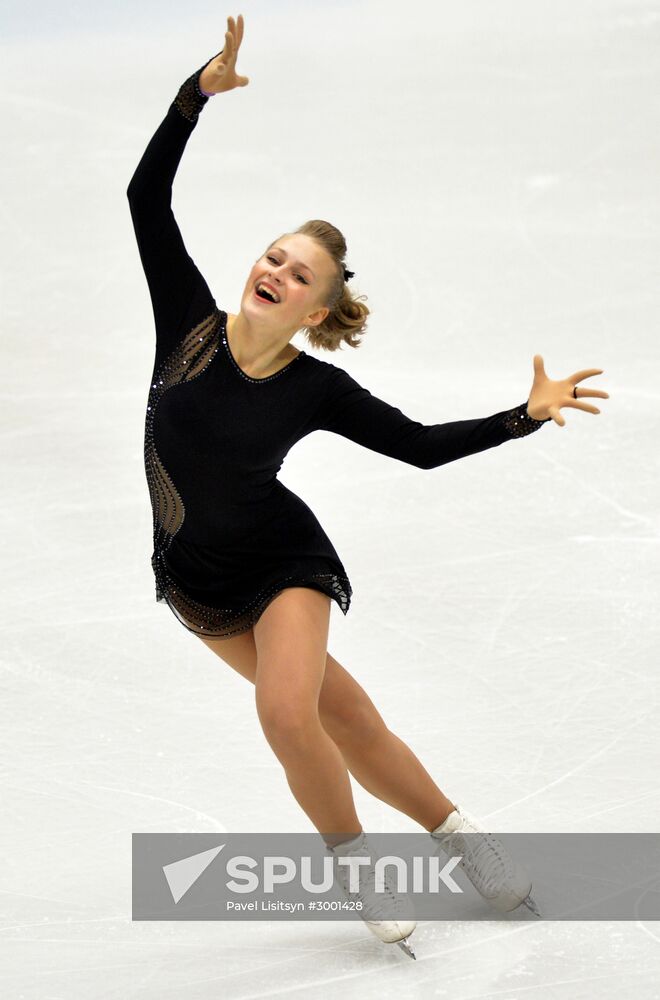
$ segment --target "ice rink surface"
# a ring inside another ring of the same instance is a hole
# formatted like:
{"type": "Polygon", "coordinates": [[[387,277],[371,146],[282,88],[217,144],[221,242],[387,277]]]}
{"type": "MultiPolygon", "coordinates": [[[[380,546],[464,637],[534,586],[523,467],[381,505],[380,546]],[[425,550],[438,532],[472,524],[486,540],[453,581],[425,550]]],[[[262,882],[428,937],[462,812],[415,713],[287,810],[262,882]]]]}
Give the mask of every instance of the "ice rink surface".
{"type": "MultiPolygon", "coordinates": [[[[592,366],[605,372],[583,384],[610,392],[599,416],[565,408],[566,427],[551,422],[527,438],[425,473],[322,431],[303,440],[287,458],[280,478],[313,508],[346,565],[355,593],[347,619],[333,605],[329,650],[366,688],[390,728],[409,744],[445,792],[498,831],[656,831],[660,826],[658,779],[658,331],[660,6],[645,0],[476,0],[425,2],[176,4],[6,4],[2,40],[3,551],[0,992],[7,1000],[104,1000],[305,997],[578,1000],[660,997],[660,924],[639,922],[429,921],[415,931],[416,964],[374,938],[360,922],[131,922],[131,833],[146,831],[311,831],[255,716],[253,688],[188,632],[155,597],[151,565],[151,515],[141,449],[154,344],[153,318],[129,215],[125,187],[183,80],[222,48],[227,15],[244,14],[246,31],[238,66],[251,85],[208,102],[183,156],[172,203],[187,246],[222,308],[236,312],[250,266],[269,240],[311,218],[329,219],[345,233],[354,289],[365,295],[373,314],[362,347],[331,357],[373,392],[426,424],[487,415],[527,400],[537,352],[552,379],[592,366]]],[[[413,822],[353,783],[364,830],[419,830],[413,822]]]]}

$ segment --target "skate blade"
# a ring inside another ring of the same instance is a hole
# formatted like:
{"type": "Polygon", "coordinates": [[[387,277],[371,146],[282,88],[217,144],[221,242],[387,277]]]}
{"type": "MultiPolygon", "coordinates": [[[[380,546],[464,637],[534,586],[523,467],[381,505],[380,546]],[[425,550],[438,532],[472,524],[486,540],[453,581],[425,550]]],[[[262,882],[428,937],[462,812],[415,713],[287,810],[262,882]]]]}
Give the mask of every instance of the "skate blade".
{"type": "Polygon", "coordinates": [[[541,918],[541,914],[536,903],[530,894],[522,902],[527,908],[537,916],[541,918]]]}
{"type": "Polygon", "coordinates": [[[395,943],[404,951],[404,953],[416,961],[416,956],[412,947],[408,942],[407,937],[395,943]]]}

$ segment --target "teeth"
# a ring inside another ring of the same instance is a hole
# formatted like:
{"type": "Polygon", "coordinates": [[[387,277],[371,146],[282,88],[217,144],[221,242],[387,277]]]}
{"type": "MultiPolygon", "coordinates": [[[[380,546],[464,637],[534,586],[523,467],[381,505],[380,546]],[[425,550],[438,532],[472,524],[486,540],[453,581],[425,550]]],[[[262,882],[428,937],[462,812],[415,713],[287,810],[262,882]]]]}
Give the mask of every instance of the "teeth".
{"type": "Polygon", "coordinates": [[[264,289],[267,293],[273,297],[274,301],[279,302],[279,296],[261,283],[257,284],[257,290],[264,289]]]}

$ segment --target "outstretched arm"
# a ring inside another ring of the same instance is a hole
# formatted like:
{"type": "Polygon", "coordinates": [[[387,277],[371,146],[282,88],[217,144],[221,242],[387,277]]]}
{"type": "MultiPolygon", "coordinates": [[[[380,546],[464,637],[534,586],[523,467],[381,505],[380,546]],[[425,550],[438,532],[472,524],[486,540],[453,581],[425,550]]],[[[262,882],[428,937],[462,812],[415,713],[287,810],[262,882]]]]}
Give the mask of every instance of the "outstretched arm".
{"type": "Polygon", "coordinates": [[[566,425],[560,409],[568,407],[595,414],[601,411],[591,404],[580,401],[581,397],[609,398],[609,393],[598,389],[577,388],[577,383],[603,371],[599,369],[582,369],[561,380],[550,380],[545,372],[542,356],[534,355],[534,379],[528,400],[513,408],[482,418],[453,421],[440,424],[425,425],[406,416],[401,410],[374,396],[341,368],[331,365],[327,391],[313,422],[313,429],[323,429],[339,434],[369,449],[423,469],[431,469],[537,431],[543,424],[553,420],[560,426],[566,425]]]}
{"type": "Polygon", "coordinates": [[[333,366],[329,389],[317,416],[314,429],[326,430],[343,436],[371,450],[422,469],[431,469],[499,445],[512,438],[525,436],[537,430],[548,420],[535,420],[528,415],[525,402],[511,409],[482,418],[453,421],[439,424],[425,425],[408,417],[398,408],[374,396],[341,368],[333,366]]]}

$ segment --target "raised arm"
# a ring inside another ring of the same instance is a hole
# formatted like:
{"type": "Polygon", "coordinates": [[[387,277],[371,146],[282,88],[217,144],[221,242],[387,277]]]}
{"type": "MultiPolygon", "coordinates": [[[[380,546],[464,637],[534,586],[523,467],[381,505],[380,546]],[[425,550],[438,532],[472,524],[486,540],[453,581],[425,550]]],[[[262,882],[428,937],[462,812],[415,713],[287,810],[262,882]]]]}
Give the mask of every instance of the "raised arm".
{"type": "Polygon", "coordinates": [[[499,445],[512,438],[525,436],[537,430],[550,419],[537,420],[528,416],[525,402],[511,409],[482,418],[453,421],[439,424],[425,425],[408,417],[398,408],[374,396],[344,370],[336,366],[331,366],[334,370],[329,379],[329,388],[315,421],[315,429],[327,430],[345,437],[371,450],[422,469],[431,469],[499,445]]]}
{"type": "Polygon", "coordinates": [[[169,353],[182,335],[216,309],[215,301],[204,279],[186,249],[171,208],[172,184],[184,149],[201,111],[211,95],[247,85],[249,79],[236,73],[236,60],[243,33],[243,19],[239,14],[238,23],[229,17],[224,48],[182,84],[164,119],[149,143],[128,186],[127,194],[139,250],[151,296],[156,326],[157,354],[169,353]]]}
{"type": "Polygon", "coordinates": [[[138,247],[152,302],[156,330],[157,352],[162,355],[171,351],[184,331],[209,314],[215,306],[215,301],[205,280],[187,251],[171,207],[173,181],[186,144],[197,122],[200,111],[209,99],[199,90],[198,79],[203,67],[190,76],[181,86],[165,117],[148,144],[128,186],[127,195],[138,247]]]}

